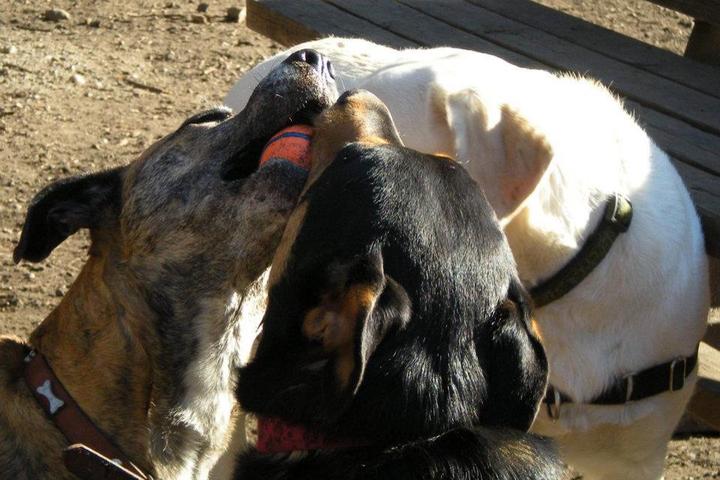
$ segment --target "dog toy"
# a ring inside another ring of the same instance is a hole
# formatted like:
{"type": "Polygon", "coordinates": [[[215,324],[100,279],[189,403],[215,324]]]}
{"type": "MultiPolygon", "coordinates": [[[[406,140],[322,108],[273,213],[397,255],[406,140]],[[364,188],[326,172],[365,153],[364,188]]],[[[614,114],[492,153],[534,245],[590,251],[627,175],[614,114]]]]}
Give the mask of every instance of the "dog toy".
{"type": "Polygon", "coordinates": [[[260,158],[260,166],[272,158],[280,158],[291,162],[309,171],[311,165],[310,144],[313,133],[313,128],[307,125],[298,124],[287,127],[276,133],[268,142],[265,146],[260,158]]]}

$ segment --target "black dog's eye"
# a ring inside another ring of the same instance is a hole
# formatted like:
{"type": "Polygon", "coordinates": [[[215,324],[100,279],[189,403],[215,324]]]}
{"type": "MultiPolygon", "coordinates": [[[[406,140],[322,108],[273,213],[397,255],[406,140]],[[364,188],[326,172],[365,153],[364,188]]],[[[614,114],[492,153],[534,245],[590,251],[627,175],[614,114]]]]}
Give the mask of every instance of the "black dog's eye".
{"type": "Polygon", "coordinates": [[[252,141],[239,151],[226,160],[221,171],[221,178],[225,181],[232,181],[247,177],[257,170],[262,152],[266,142],[258,139],[252,141]]]}
{"type": "Polygon", "coordinates": [[[232,115],[232,111],[227,107],[222,106],[220,107],[216,107],[199,113],[192,116],[183,122],[181,128],[187,125],[221,121],[225,120],[232,115]]]}

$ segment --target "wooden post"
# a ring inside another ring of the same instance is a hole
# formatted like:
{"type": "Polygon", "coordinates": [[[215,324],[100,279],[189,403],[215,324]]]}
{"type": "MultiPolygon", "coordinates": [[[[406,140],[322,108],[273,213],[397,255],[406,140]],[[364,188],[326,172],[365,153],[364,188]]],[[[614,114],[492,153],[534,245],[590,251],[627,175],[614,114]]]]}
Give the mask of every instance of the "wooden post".
{"type": "Polygon", "coordinates": [[[696,20],[685,51],[685,56],[705,63],[716,65],[720,65],[720,27],[701,20],[696,20]]]}
{"type": "Polygon", "coordinates": [[[720,307],[720,258],[708,254],[709,268],[709,277],[711,300],[711,306],[715,308],[720,307]]]}

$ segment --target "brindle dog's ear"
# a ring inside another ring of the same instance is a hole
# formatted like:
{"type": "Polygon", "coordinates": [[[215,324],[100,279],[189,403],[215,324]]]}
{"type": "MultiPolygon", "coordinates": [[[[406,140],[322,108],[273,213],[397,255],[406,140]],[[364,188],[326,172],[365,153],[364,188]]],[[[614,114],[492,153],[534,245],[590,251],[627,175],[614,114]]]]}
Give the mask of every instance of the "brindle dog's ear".
{"type": "MultiPolygon", "coordinates": [[[[507,299],[498,307],[491,331],[489,351],[485,353],[488,369],[488,402],[483,406],[480,421],[483,425],[507,426],[524,431],[528,430],[535,418],[546,388],[548,375],[548,362],[536,326],[530,315],[531,309],[528,303],[527,295],[517,281],[512,281],[507,299]]],[[[482,335],[488,335],[486,330],[482,335]]]]}
{"type": "Polygon", "coordinates": [[[81,228],[93,228],[98,226],[104,214],[109,211],[116,212],[120,210],[121,183],[122,169],[118,168],[98,173],[60,180],[47,186],[35,196],[29,207],[21,236],[13,256],[15,263],[25,260],[33,262],[42,261],[64,240],[81,228]]]}
{"type": "Polygon", "coordinates": [[[370,357],[390,329],[402,328],[410,318],[410,300],[402,286],[384,273],[381,252],[374,250],[365,255],[344,263],[336,263],[330,267],[328,285],[321,298],[321,303],[306,314],[303,323],[302,332],[308,339],[319,342],[333,360],[337,381],[343,390],[355,393],[360,386],[365,368],[370,357]]]}

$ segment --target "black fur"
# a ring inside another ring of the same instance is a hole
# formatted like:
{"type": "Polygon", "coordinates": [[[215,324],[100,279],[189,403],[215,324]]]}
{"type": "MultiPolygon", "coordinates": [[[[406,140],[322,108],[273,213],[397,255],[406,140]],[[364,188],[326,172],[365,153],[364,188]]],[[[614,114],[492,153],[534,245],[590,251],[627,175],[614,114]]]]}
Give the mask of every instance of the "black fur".
{"type": "Polygon", "coordinates": [[[516,431],[479,428],[478,424],[527,430],[537,410],[547,379],[547,363],[541,344],[531,331],[528,299],[517,278],[513,258],[492,211],[476,184],[457,163],[397,146],[348,145],[306,193],[307,212],[282,275],[271,288],[263,335],[254,360],[241,371],[237,392],[242,406],[250,412],[308,425],[331,434],[363,441],[374,447],[311,452],[300,458],[281,455],[263,456],[254,451],[240,458],[236,479],[289,479],[322,478],[544,479],[559,478],[563,470],[547,441],[516,431]],[[354,285],[368,285],[379,293],[371,311],[361,314],[355,326],[354,369],[349,385],[341,385],[335,372],[336,358],[303,334],[303,321],[311,310],[329,299],[336,299],[354,285]]]}
{"type": "Polygon", "coordinates": [[[121,207],[120,194],[123,168],[116,168],[94,174],[70,178],[53,183],[37,194],[30,205],[19,243],[14,252],[15,263],[25,260],[38,263],[43,260],[62,242],[81,228],[97,228],[109,212],[111,217],[116,217],[121,207]]]}
{"type": "Polygon", "coordinates": [[[433,438],[420,440],[385,449],[371,448],[319,451],[298,460],[283,459],[280,455],[268,456],[251,451],[242,455],[235,473],[235,479],[252,480],[303,480],[332,479],[355,480],[434,480],[438,479],[467,480],[491,479],[496,480],[555,480],[564,477],[564,468],[557,462],[551,441],[512,430],[489,429],[477,427],[473,429],[455,429],[433,438]]]}

